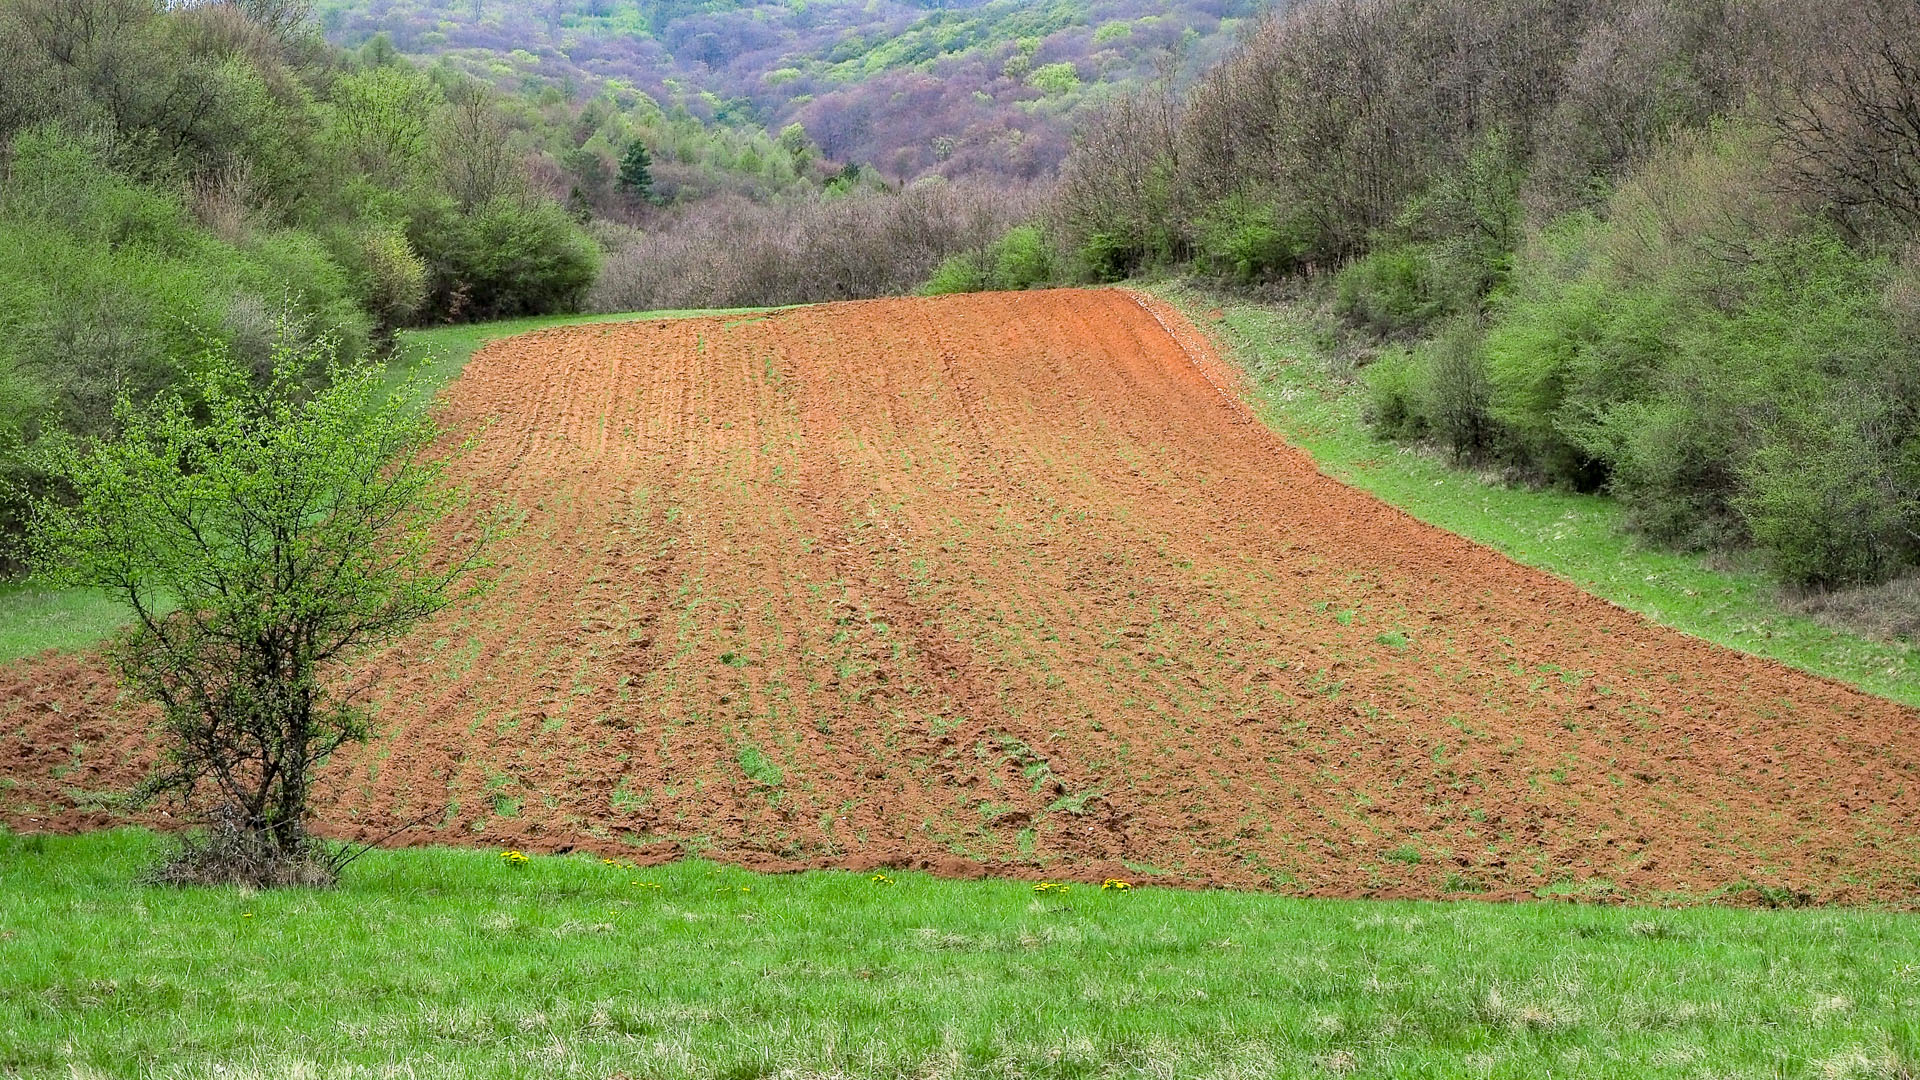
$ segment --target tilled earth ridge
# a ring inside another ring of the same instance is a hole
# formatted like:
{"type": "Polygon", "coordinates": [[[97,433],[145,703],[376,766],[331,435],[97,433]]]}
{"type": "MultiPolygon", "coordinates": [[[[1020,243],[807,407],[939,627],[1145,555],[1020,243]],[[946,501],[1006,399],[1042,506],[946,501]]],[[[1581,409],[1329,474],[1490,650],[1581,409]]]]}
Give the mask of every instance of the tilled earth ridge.
{"type": "MultiPolygon", "coordinates": [[[[1166,306],[1105,289],[848,303],[753,316],[591,326],[536,333],[486,348],[445,395],[454,426],[488,425],[457,479],[525,522],[499,549],[499,587],[371,660],[383,733],[330,766],[320,806],[329,832],[369,839],[426,815],[401,841],[596,850],[648,862],[694,853],[756,868],[919,866],[943,872],[1260,886],[1319,896],[1576,896],[1912,902],[1920,887],[1920,745],[1915,712],[1825,680],[1676,634],[1336,483],[1250,418],[1202,336],[1166,306]]],[[[112,822],[98,795],[130,786],[148,755],[143,716],[120,705],[98,658],[52,655],[0,669],[0,820],[19,829],[82,829],[112,822]]]]}

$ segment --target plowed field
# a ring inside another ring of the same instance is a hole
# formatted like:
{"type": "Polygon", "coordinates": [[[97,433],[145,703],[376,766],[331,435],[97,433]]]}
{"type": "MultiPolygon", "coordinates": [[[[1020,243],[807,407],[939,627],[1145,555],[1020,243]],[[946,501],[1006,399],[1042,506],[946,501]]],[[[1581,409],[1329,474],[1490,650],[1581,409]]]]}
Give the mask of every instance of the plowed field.
{"type": "MultiPolygon", "coordinates": [[[[322,804],[333,832],[372,836],[425,813],[437,821],[402,840],[604,850],[647,861],[694,853],[756,867],[883,866],[1276,887],[1316,895],[1811,896],[1840,901],[1911,900],[1920,889],[1920,736],[1914,711],[1665,630],[1329,480],[1249,417],[1202,339],[1175,314],[1113,290],[839,304],[752,317],[618,324],[541,332],[487,348],[446,394],[454,424],[490,423],[460,479],[525,518],[502,548],[500,587],[371,661],[383,675],[380,738],[333,763],[322,804]]],[[[109,820],[88,799],[137,775],[142,720],[119,706],[93,658],[47,656],[0,673],[0,817],[16,828],[80,828],[109,820]]]]}

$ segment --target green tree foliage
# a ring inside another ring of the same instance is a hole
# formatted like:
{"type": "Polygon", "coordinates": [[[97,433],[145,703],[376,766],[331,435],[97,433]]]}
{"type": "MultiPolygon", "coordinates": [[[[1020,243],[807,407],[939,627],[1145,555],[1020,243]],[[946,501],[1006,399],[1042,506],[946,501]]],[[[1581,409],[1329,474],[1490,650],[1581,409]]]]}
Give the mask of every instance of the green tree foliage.
{"type": "Polygon", "coordinates": [[[1445,439],[1457,451],[1498,455],[1549,481],[1610,491],[1625,504],[1634,527],[1661,541],[1686,547],[1754,544],[1786,582],[1826,586],[1885,579],[1920,561],[1920,346],[1902,327],[1902,270],[1888,258],[1850,245],[1832,225],[1796,209],[1785,194],[1749,182],[1770,146],[1761,131],[1736,126],[1679,141],[1647,164],[1595,214],[1566,217],[1525,246],[1477,344],[1448,336],[1375,365],[1368,373],[1372,419],[1387,435],[1445,439]],[[1449,405],[1478,403],[1477,415],[1449,405]]]}
{"type": "Polygon", "coordinates": [[[280,349],[263,386],[246,366],[220,349],[199,358],[185,387],[143,404],[120,398],[115,436],[91,441],[58,438],[42,446],[38,461],[72,497],[39,503],[28,534],[33,563],[52,584],[105,589],[129,605],[137,619],[111,650],[128,687],[160,708],[163,760],[144,793],[175,793],[214,827],[209,840],[185,848],[170,871],[179,880],[215,880],[259,886],[326,883],[337,871],[340,857],[308,835],[308,799],[316,772],[340,746],[366,738],[365,685],[341,677],[354,661],[459,598],[480,560],[485,535],[456,538],[450,547],[433,528],[457,498],[444,483],[445,460],[430,455],[439,433],[424,412],[386,391],[378,367],[334,364],[328,346],[280,349]],[[317,367],[328,372],[328,386],[309,395],[308,378],[317,367]]]}
{"type": "MultiPolygon", "coordinates": [[[[38,489],[48,484],[21,451],[51,433],[107,434],[119,392],[142,398],[185,384],[199,355],[216,346],[264,380],[277,342],[326,339],[351,358],[420,320],[548,313],[576,308],[591,282],[599,253],[583,232],[527,180],[525,123],[492,88],[447,69],[416,70],[385,41],[348,55],[329,48],[309,31],[302,0],[167,5],[154,0],[19,0],[0,5],[0,175],[0,487],[38,489]]],[[[21,528],[17,502],[0,508],[0,549],[21,528]]]]}
{"type": "Polygon", "coordinates": [[[1036,225],[1016,226],[984,249],[954,255],[940,264],[921,292],[925,295],[939,295],[983,291],[1014,291],[1052,284],[1058,279],[1059,270],[1051,242],[1036,225]]]}
{"type": "Polygon", "coordinates": [[[0,366],[11,385],[35,385],[29,432],[45,425],[95,433],[110,427],[112,400],[122,389],[150,395],[180,378],[182,361],[211,341],[223,342],[248,363],[263,364],[274,340],[292,326],[357,347],[365,341],[370,321],[356,303],[350,281],[316,237],[297,229],[254,230],[233,244],[205,232],[179,199],[106,169],[98,153],[56,129],[37,127],[12,140],[10,167],[0,185],[0,366]]]}
{"type": "Polygon", "coordinates": [[[1081,82],[1075,65],[1070,62],[1058,62],[1040,66],[1032,71],[1026,80],[1028,84],[1046,94],[1059,95],[1070,93],[1078,88],[1081,82]]]}
{"type": "Polygon", "coordinates": [[[795,175],[804,177],[810,173],[819,152],[802,125],[794,123],[783,128],[778,136],[777,145],[786,154],[795,175]]]}
{"type": "Polygon", "coordinates": [[[450,200],[436,199],[416,207],[409,226],[411,245],[422,255],[428,271],[424,316],[439,320],[487,320],[578,310],[596,279],[601,252],[560,206],[545,201],[497,200],[464,215],[450,200]]]}

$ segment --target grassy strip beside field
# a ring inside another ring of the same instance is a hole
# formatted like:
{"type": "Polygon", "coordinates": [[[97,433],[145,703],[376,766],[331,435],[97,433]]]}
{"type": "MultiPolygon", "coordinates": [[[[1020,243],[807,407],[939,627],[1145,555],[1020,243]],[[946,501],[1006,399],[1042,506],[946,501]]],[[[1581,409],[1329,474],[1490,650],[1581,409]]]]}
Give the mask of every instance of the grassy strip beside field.
{"type": "MultiPolygon", "coordinates": [[[[50,590],[29,584],[0,583],[0,662],[36,654],[49,649],[75,651],[98,643],[128,621],[127,609],[109,597],[86,590],[50,590]]],[[[599,316],[561,315],[478,324],[454,325],[402,333],[394,361],[389,368],[391,386],[432,396],[458,376],[472,356],[489,343],[524,333],[561,326],[689,317],[735,313],[706,311],[657,311],[599,316]]]]}
{"type": "Polygon", "coordinates": [[[30,584],[0,584],[0,662],[36,654],[48,649],[71,650],[92,646],[128,621],[128,609],[105,594],[90,590],[51,590],[30,584]]]}
{"type": "Polygon", "coordinates": [[[1084,886],[1037,895],[1029,884],[892,874],[890,883],[840,871],[765,877],[694,861],[638,872],[585,857],[536,858],[514,866],[492,853],[441,849],[373,852],[331,893],[154,889],[131,883],[160,842],[148,833],[125,831],[81,837],[0,837],[0,1074],[36,1076],[348,1076],[401,1074],[420,1077],[1167,1076],[1896,1076],[1920,1066],[1920,925],[1912,916],[1870,911],[1640,910],[1545,904],[1499,906],[1290,900],[1267,895],[1084,886]]]}
{"type": "Polygon", "coordinates": [[[1361,417],[1362,390],[1332,372],[1323,335],[1307,316],[1284,307],[1229,301],[1182,287],[1156,289],[1225,346],[1223,353],[1245,373],[1249,401],[1266,424],[1312,456],[1324,472],[1406,510],[1426,522],[1494,548],[1519,562],[1549,571],[1586,590],[1688,634],[1848,683],[1899,702],[1920,706],[1920,649],[1904,641],[1880,641],[1840,631],[1782,608],[1775,585],[1760,571],[1712,569],[1702,557],[1646,548],[1624,529],[1619,505],[1606,497],[1508,486],[1449,465],[1435,455],[1372,439],[1361,417]]]}

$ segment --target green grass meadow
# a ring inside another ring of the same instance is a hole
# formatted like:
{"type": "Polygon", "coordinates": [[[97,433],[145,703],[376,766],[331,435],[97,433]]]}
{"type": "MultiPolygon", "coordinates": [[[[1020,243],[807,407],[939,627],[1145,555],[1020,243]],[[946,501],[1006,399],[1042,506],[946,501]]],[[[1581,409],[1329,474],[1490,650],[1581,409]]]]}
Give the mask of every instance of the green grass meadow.
{"type": "Polygon", "coordinates": [[[488,852],[438,849],[372,853],[331,893],[146,888],[133,882],[161,843],[149,833],[121,831],[80,837],[0,837],[0,1075],[27,1077],[588,1077],[599,1078],[902,1077],[1905,1077],[1920,1069],[1920,921],[1875,911],[1648,910],[1545,903],[1513,905],[1304,901],[1259,894],[1075,886],[1041,895],[1019,882],[942,880],[902,871],[887,884],[844,871],[762,876],[695,861],[637,872],[587,857],[536,857],[517,867],[488,852]]]}
{"type": "Polygon", "coordinates": [[[1909,705],[1920,706],[1920,648],[1905,640],[1884,641],[1841,631],[1783,608],[1776,585],[1760,570],[1713,568],[1704,557],[1649,548],[1625,531],[1620,506],[1604,496],[1517,487],[1451,465],[1432,453],[1375,440],[1362,419],[1363,394],[1355,382],[1335,375],[1324,335],[1311,319],[1294,308],[1228,301],[1180,286],[1155,289],[1226,344],[1226,357],[1243,371],[1249,400],[1266,425],[1312,456],[1323,472],[1408,511],[1421,520],[1493,548],[1521,563],[1540,568],[1653,620],[1703,639],[1832,678],[1909,705]]]}

